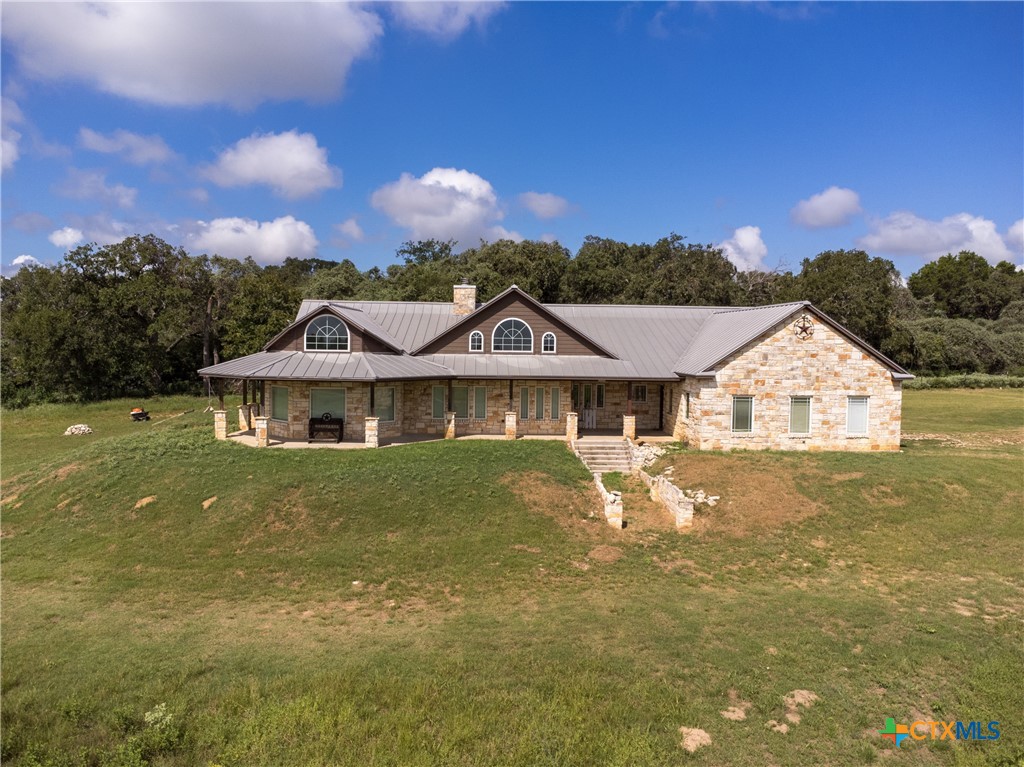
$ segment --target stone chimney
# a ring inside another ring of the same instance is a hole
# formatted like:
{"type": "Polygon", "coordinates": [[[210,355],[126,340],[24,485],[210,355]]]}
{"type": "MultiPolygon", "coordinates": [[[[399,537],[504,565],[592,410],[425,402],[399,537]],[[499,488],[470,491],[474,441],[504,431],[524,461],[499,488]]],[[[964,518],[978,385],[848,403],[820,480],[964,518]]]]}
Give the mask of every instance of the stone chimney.
{"type": "Polygon", "coordinates": [[[470,314],[476,310],[476,286],[467,284],[467,280],[463,279],[462,284],[454,285],[454,291],[453,314],[456,316],[464,316],[470,314]]]}

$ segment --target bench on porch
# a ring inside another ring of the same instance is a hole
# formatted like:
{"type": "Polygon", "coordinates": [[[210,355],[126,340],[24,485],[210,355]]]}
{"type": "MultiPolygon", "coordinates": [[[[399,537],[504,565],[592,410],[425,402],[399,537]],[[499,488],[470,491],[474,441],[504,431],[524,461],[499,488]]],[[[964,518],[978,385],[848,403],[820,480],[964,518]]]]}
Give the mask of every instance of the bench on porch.
{"type": "Polygon", "coordinates": [[[336,442],[340,443],[343,439],[344,425],[344,418],[334,418],[331,413],[327,412],[316,418],[310,418],[308,424],[308,441],[311,442],[319,434],[326,434],[336,436],[336,442]]]}

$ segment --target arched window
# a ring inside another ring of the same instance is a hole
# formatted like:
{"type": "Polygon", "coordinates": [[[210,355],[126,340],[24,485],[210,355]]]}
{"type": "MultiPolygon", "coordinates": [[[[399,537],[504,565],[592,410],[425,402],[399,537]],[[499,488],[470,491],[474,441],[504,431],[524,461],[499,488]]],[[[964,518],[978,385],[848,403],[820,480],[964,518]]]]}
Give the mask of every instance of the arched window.
{"type": "Polygon", "coordinates": [[[469,352],[483,352],[484,348],[484,338],[482,332],[478,331],[474,331],[470,334],[469,343],[469,352]]]}
{"type": "Polygon", "coordinates": [[[556,338],[554,333],[550,332],[546,332],[542,338],[542,353],[556,353],[556,338]]]}
{"type": "Polygon", "coordinates": [[[323,315],[311,321],[307,326],[305,334],[305,351],[349,351],[349,333],[345,324],[336,317],[329,315],[323,315]]]}
{"type": "Polygon", "coordinates": [[[532,331],[526,323],[519,319],[512,318],[501,321],[496,327],[492,336],[492,352],[533,352],[533,336],[532,331]]]}

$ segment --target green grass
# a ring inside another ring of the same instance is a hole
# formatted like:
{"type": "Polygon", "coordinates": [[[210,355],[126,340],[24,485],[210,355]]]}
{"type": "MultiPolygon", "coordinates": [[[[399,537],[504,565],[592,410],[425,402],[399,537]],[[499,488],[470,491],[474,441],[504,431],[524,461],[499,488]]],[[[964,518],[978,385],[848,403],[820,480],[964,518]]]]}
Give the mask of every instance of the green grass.
{"type": "Polygon", "coordinates": [[[1021,732],[1024,598],[1020,424],[1024,392],[909,391],[905,396],[905,430],[934,435],[892,455],[671,454],[677,483],[723,495],[691,534],[680,534],[655,515],[618,532],[602,523],[589,475],[561,444],[537,441],[428,443],[371,451],[262,451],[214,441],[204,399],[147,402],[155,421],[132,425],[126,401],[82,408],[52,406],[3,414],[2,762],[6,765],[482,765],[864,764],[882,760],[892,747],[877,735],[887,717],[1001,721],[1003,738],[992,742],[927,741],[905,745],[890,761],[904,765],[1019,764],[1024,755],[1021,732]],[[784,735],[766,725],[785,718],[784,695],[802,688],[820,697],[784,735]],[[691,755],[680,748],[680,726],[706,729],[714,742],[691,755]],[[65,426],[83,420],[98,432],[86,438],[60,437],[65,426]],[[719,712],[749,702],[745,721],[727,721],[719,712]]]}

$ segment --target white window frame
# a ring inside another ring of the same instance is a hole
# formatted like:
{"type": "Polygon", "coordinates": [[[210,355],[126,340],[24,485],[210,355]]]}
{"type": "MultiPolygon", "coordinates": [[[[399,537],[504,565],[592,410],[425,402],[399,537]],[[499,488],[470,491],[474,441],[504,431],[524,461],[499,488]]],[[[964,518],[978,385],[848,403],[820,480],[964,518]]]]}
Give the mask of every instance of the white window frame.
{"type": "Polygon", "coordinates": [[[555,334],[549,331],[543,334],[542,339],[542,354],[553,354],[557,353],[557,340],[555,334]],[[546,348],[549,337],[551,341],[551,349],[546,348]]]}
{"type": "Polygon", "coordinates": [[[288,423],[288,405],[290,398],[290,388],[286,386],[272,386],[270,387],[271,391],[271,420],[273,420],[288,423]],[[279,418],[274,415],[274,390],[283,390],[285,393],[285,411],[284,418],[279,418]]]}
{"type": "Polygon", "coordinates": [[[646,384],[634,384],[632,387],[632,401],[635,403],[647,403],[647,395],[648,393],[646,384]],[[641,398],[638,394],[641,390],[643,395],[641,398]]]}
{"type": "Polygon", "coordinates": [[[530,324],[518,317],[509,317],[501,320],[492,331],[491,349],[492,353],[525,354],[529,354],[533,353],[535,335],[530,324]],[[517,350],[497,350],[494,343],[497,331],[502,325],[513,320],[520,322],[526,327],[530,334],[530,344],[529,349],[517,350]]]}
{"type": "Polygon", "coordinates": [[[863,438],[869,436],[870,420],[870,397],[866,395],[848,395],[847,400],[846,429],[846,437],[863,438]],[[850,431],[850,422],[851,404],[855,400],[864,402],[864,432],[854,432],[850,431]]]}
{"type": "Polygon", "coordinates": [[[484,336],[482,332],[478,330],[475,330],[470,333],[469,340],[469,353],[484,353],[484,336]],[[473,343],[474,339],[479,339],[479,348],[475,349],[473,347],[473,343]]]}
{"type": "Polygon", "coordinates": [[[349,352],[351,349],[351,333],[346,323],[336,316],[329,314],[321,314],[311,320],[306,324],[303,335],[303,350],[310,352],[349,352]],[[337,323],[344,331],[345,337],[344,348],[334,349],[310,349],[308,343],[308,337],[310,326],[322,320],[328,320],[337,323]]]}
{"type": "Polygon", "coordinates": [[[476,386],[472,387],[473,392],[473,413],[472,418],[476,420],[484,420],[487,416],[487,386],[476,386]],[[477,403],[478,405],[478,395],[481,391],[483,392],[484,404],[484,412],[482,413],[478,412],[477,403]]]}
{"type": "MultiPolygon", "coordinates": [[[[316,387],[310,387],[308,393],[308,404],[311,418],[319,418],[322,413],[314,413],[312,405],[313,391],[342,391],[345,402],[345,408],[347,409],[348,400],[346,387],[328,386],[318,386],[316,387]]],[[[346,413],[341,413],[340,418],[347,420],[346,413]]],[[[332,417],[340,417],[337,413],[332,413],[332,417]]]]}
{"type": "Polygon", "coordinates": [[[556,386],[551,388],[549,418],[551,420],[560,420],[560,388],[556,386]]]}
{"type": "Polygon", "coordinates": [[[375,404],[374,411],[380,422],[393,423],[397,418],[397,412],[396,387],[392,386],[386,387],[375,387],[375,404]],[[378,400],[377,399],[382,391],[391,390],[392,408],[392,419],[387,419],[380,417],[377,410],[378,404],[378,400]]]}
{"type": "Polygon", "coordinates": [[[754,430],[755,416],[755,397],[752,395],[732,395],[730,422],[731,434],[744,435],[753,434],[754,430]],[[750,428],[747,430],[737,430],[735,427],[735,404],[738,399],[746,399],[750,400],[750,428]]]}
{"type": "Polygon", "coordinates": [[[789,417],[788,434],[795,436],[809,436],[812,432],[813,406],[813,397],[809,395],[791,395],[790,400],[789,417]],[[808,409],[807,428],[807,432],[795,432],[793,429],[793,405],[795,400],[806,400],[808,409]]]}

